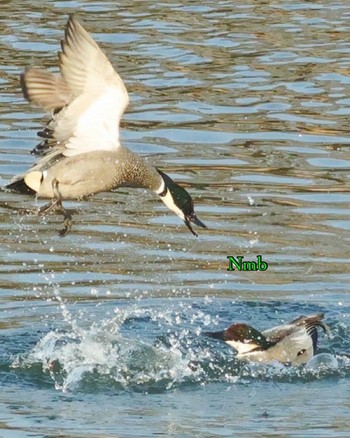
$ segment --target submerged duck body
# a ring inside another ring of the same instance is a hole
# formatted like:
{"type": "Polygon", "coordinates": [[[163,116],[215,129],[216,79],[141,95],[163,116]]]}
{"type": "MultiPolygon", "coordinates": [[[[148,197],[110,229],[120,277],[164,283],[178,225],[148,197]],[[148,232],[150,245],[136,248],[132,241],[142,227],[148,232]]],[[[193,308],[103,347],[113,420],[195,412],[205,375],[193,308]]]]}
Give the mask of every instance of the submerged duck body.
{"type": "Polygon", "coordinates": [[[59,59],[60,74],[54,74],[45,70],[30,68],[20,77],[24,95],[27,99],[52,113],[52,118],[44,130],[37,134],[44,139],[32,152],[42,157],[30,170],[18,176],[6,187],[15,191],[51,199],[49,204],[40,209],[40,213],[45,214],[53,210],[60,210],[65,218],[65,227],[60,234],[65,234],[69,231],[71,223],[71,214],[62,207],[62,199],[80,199],[101,192],[108,191],[121,187],[135,187],[148,189],[159,195],[164,203],[183,220],[192,233],[196,235],[191,224],[206,228],[194,213],[193,201],[187,191],[179,186],[167,175],[158,169],[148,164],[144,159],[121,144],[119,136],[119,122],[129,102],[128,93],[121,79],[97,44],[74,17],[70,15],[66,28],[59,59]]]}
{"type": "Polygon", "coordinates": [[[237,350],[237,359],[254,362],[269,363],[275,361],[297,365],[308,362],[315,354],[317,349],[318,333],[317,329],[322,328],[324,332],[329,332],[329,328],[323,321],[324,315],[320,313],[308,316],[301,316],[284,325],[277,326],[267,330],[260,332],[249,325],[243,323],[233,324],[225,330],[216,332],[206,332],[205,335],[217,339],[222,340],[230,346],[237,350]]]}

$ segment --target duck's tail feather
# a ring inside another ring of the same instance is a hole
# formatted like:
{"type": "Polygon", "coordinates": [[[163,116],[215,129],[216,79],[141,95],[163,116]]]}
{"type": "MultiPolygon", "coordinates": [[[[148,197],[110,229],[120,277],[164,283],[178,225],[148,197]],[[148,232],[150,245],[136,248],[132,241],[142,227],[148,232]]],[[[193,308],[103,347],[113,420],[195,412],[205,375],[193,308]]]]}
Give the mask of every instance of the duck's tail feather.
{"type": "Polygon", "coordinates": [[[16,192],[19,193],[31,195],[35,195],[36,193],[34,190],[27,186],[27,184],[25,182],[23,177],[21,177],[8,184],[5,188],[16,192]]]}

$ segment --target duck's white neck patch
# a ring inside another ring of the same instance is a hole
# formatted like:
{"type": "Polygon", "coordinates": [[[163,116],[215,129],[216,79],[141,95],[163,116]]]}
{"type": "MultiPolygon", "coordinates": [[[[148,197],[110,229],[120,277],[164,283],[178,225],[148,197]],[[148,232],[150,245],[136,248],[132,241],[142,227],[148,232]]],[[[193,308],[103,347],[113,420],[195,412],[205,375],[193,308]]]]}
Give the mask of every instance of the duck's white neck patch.
{"type": "Polygon", "coordinates": [[[238,351],[238,353],[242,354],[247,353],[259,347],[260,346],[254,343],[245,343],[232,340],[226,340],[225,342],[231,347],[238,351]]]}
{"type": "Polygon", "coordinates": [[[183,220],[185,220],[185,216],[181,209],[175,204],[172,196],[170,191],[168,189],[166,193],[164,196],[161,196],[162,201],[164,202],[167,207],[175,213],[183,220]]]}

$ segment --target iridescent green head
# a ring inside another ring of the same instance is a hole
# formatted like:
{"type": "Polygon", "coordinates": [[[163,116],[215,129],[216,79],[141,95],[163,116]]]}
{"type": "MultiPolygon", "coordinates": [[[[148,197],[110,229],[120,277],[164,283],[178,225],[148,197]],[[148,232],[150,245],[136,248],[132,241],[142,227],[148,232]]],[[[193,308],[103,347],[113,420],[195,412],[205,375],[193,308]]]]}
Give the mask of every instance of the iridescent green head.
{"type": "Polygon", "coordinates": [[[198,219],[194,211],[194,204],[192,199],[188,192],[184,189],[178,185],[167,175],[158,169],[157,169],[163,180],[164,184],[164,188],[159,195],[165,204],[181,218],[189,229],[193,235],[198,236],[196,232],[192,229],[191,223],[192,223],[202,228],[207,228],[205,224],[198,219]]]}

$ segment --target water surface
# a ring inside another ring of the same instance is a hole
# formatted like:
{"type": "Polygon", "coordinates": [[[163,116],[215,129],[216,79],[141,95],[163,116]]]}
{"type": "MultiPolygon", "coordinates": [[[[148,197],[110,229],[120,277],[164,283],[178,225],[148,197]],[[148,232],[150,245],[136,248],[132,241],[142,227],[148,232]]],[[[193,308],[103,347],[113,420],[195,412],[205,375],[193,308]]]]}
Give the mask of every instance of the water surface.
{"type": "Polygon", "coordinates": [[[350,44],[348,40],[350,8],[346,0],[323,2],[217,2],[123,1],[119,2],[2,1],[0,55],[0,186],[35,162],[30,152],[37,143],[36,133],[48,116],[22,98],[18,78],[25,67],[34,66],[54,69],[67,15],[74,12],[103,48],[127,85],[131,101],[122,123],[123,144],[143,155],[185,187],[193,196],[198,217],[209,227],[196,238],[152,193],[128,188],[96,196],[86,201],[65,203],[75,211],[73,232],[63,239],[56,235],[63,219],[55,214],[45,218],[19,215],[19,209],[42,206],[42,201],[0,190],[1,277],[0,366],[0,429],[3,437],[64,436],[231,436],[238,431],[240,436],[345,436],[349,429],[349,258],[349,188],[350,166],[348,124],[350,109],[350,44]],[[231,350],[202,336],[202,331],[223,328],[233,321],[244,321],[262,329],[314,312],[324,312],[333,334],[329,337],[320,336],[321,357],[304,368],[240,364],[231,350]],[[259,253],[270,264],[266,272],[228,272],[228,254],[254,260],[259,253]]]}

